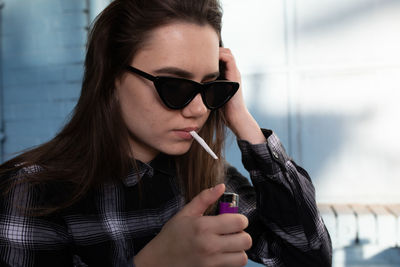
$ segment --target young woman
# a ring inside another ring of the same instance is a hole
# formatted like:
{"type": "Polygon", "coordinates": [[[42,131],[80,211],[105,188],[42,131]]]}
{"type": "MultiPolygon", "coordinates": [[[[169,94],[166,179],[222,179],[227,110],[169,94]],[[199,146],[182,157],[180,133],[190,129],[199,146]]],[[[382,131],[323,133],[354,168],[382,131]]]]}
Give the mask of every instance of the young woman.
{"type": "Polygon", "coordinates": [[[331,266],[331,248],[329,236],[316,207],[313,185],[307,173],[288,157],[275,134],[269,130],[261,129],[246,108],[240,86],[240,75],[230,50],[221,46],[221,10],[217,0],[114,0],[98,17],[91,30],[85,63],[85,72],[81,95],[70,121],[54,139],[1,165],[0,240],[0,263],[4,266],[245,266],[248,257],[267,266],[331,266]],[[250,174],[254,187],[223,159],[222,154],[226,125],[236,134],[244,165],[250,174]],[[240,197],[239,214],[215,215],[215,203],[225,190],[237,193],[240,197]],[[199,145],[194,141],[189,131],[196,131],[219,157],[216,161],[199,145]]]}

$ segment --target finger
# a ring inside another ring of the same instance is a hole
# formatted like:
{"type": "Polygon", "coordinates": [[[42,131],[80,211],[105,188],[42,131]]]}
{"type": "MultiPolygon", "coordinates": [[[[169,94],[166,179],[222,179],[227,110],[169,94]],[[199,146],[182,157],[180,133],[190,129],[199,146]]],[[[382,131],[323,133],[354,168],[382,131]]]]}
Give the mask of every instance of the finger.
{"type": "Polygon", "coordinates": [[[230,51],[229,49],[229,51],[220,49],[220,53],[219,54],[220,60],[221,60],[227,63],[228,64],[232,64],[236,65],[234,56],[233,55],[230,51]]]}
{"type": "Polygon", "coordinates": [[[214,225],[213,229],[214,229],[217,234],[229,234],[243,231],[248,225],[248,221],[247,217],[241,214],[220,214],[222,215],[215,216],[214,225]]]}
{"type": "Polygon", "coordinates": [[[188,204],[186,204],[179,214],[182,216],[202,216],[208,207],[217,201],[220,196],[224,193],[225,189],[225,185],[223,184],[219,184],[212,188],[204,190],[190,201],[188,204]]]}
{"type": "Polygon", "coordinates": [[[238,267],[244,266],[247,264],[248,260],[247,254],[243,251],[239,252],[227,253],[224,253],[220,255],[214,259],[215,266],[238,267]]]}
{"type": "Polygon", "coordinates": [[[222,252],[238,252],[247,250],[251,248],[252,244],[252,240],[251,236],[247,233],[243,231],[241,232],[233,234],[223,235],[222,235],[218,238],[216,242],[216,246],[220,247],[222,252]]]}
{"type": "Polygon", "coordinates": [[[225,62],[226,68],[226,77],[228,80],[237,81],[239,82],[240,80],[240,74],[237,67],[234,56],[233,55],[230,51],[229,49],[224,48],[220,48],[219,59],[224,62],[225,62]]]}
{"type": "Polygon", "coordinates": [[[230,54],[232,55],[232,53],[230,49],[225,47],[220,47],[220,51],[221,53],[230,54]]]}

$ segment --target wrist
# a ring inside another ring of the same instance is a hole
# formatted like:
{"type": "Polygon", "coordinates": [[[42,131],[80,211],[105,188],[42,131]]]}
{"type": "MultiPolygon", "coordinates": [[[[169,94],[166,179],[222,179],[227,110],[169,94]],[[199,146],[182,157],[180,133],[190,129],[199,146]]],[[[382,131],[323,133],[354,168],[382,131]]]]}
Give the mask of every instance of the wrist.
{"type": "Polygon", "coordinates": [[[154,250],[151,248],[151,242],[149,242],[145,247],[140,250],[138,254],[134,257],[134,266],[137,267],[153,267],[160,266],[156,261],[157,257],[150,251],[154,250]]]}
{"type": "Polygon", "coordinates": [[[261,130],[261,129],[256,121],[247,109],[246,109],[231,115],[228,121],[228,126],[236,136],[239,140],[245,140],[253,144],[258,144],[266,142],[266,139],[261,130]]]}
{"type": "Polygon", "coordinates": [[[141,250],[134,258],[134,266],[137,267],[151,266],[153,265],[149,265],[146,261],[147,261],[146,257],[142,254],[141,255],[141,250]]]}

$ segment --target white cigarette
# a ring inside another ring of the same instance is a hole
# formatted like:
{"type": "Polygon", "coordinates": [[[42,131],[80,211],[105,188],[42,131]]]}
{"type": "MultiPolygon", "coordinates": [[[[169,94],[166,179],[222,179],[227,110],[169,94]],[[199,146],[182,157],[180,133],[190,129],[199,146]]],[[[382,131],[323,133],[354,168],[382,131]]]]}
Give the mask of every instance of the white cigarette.
{"type": "Polygon", "coordinates": [[[206,143],[195,131],[190,131],[190,133],[195,140],[215,159],[219,159],[218,158],[216,155],[206,143]]]}

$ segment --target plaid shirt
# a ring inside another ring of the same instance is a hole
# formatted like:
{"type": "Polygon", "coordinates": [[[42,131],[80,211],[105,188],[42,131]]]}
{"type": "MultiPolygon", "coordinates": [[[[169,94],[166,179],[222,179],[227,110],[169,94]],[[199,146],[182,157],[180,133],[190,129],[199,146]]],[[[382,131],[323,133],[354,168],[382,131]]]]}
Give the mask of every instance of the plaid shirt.
{"type": "MultiPolygon", "coordinates": [[[[169,156],[161,154],[149,164],[139,163],[138,173],[132,171],[124,181],[105,184],[91,191],[82,199],[71,207],[44,217],[33,217],[23,216],[18,206],[35,208],[41,203],[49,202],[66,195],[68,191],[59,186],[39,189],[20,184],[10,194],[0,197],[0,266],[133,266],[133,256],[157,235],[165,223],[184,206],[184,198],[177,184],[173,165],[169,156]],[[138,185],[139,177],[142,182],[138,185]]],[[[314,188],[307,173],[290,159],[285,152],[278,138],[270,130],[262,130],[267,138],[267,143],[254,145],[242,140],[237,141],[242,152],[243,164],[249,172],[253,185],[232,167],[228,166],[226,180],[227,191],[236,192],[240,197],[239,212],[247,216],[250,224],[247,229],[253,240],[253,246],[247,253],[250,259],[270,267],[285,266],[295,266],[318,267],[331,266],[331,245],[329,235],[316,207],[314,188]]],[[[21,170],[19,174],[34,171],[40,171],[37,167],[21,170]]]]}

